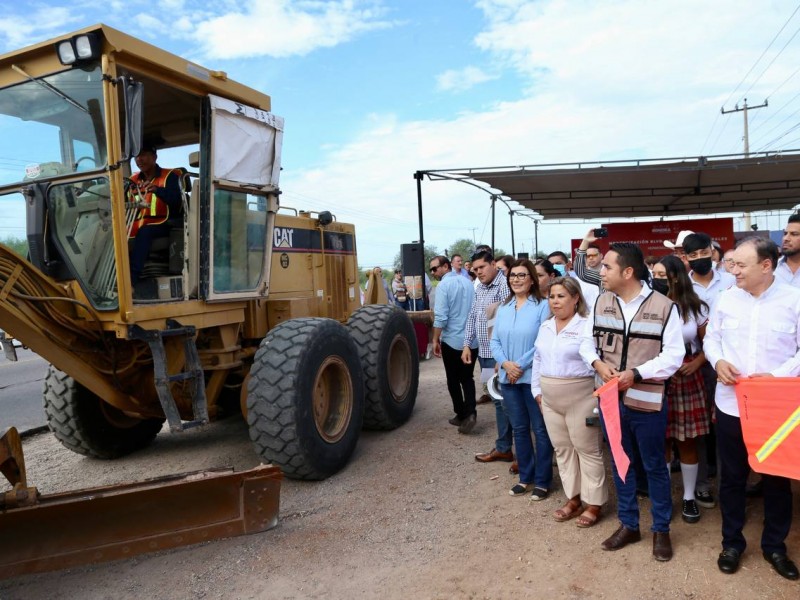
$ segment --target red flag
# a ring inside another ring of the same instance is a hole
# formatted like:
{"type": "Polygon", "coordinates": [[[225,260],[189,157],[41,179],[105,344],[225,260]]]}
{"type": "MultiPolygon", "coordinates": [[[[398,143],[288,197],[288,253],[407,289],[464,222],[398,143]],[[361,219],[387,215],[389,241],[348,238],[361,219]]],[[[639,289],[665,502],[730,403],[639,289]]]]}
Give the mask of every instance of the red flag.
{"type": "Polygon", "coordinates": [[[753,377],[739,379],[735,386],[739,407],[741,426],[751,468],[757,472],[781,476],[800,480],[800,393],[800,378],[753,377]]]}
{"type": "Polygon", "coordinates": [[[616,468],[621,479],[625,483],[630,461],[622,446],[621,439],[621,429],[619,409],[619,392],[618,387],[619,379],[615,377],[593,392],[599,399],[607,436],[616,468]]]}

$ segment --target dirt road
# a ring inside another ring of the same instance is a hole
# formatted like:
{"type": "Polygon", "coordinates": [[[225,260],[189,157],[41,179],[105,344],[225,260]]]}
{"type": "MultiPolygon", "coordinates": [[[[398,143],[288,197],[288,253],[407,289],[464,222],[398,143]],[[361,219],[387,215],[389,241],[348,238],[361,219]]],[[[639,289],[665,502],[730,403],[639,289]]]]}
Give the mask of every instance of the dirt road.
{"type": "MultiPolygon", "coordinates": [[[[479,407],[478,427],[471,436],[460,435],[446,421],[451,416],[440,360],[423,363],[419,399],[411,422],[391,433],[364,433],[349,467],[331,479],[320,483],[283,482],[280,525],[269,532],[62,572],[29,576],[0,582],[0,599],[67,598],[95,599],[274,598],[418,598],[696,598],[704,600],[740,598],[794,599],[800,597],[800,584],[779,578],[759,553],[761,505],[758,500],[749,508],[746,532],[750,545],[738,574],[727,576],[716,570],[720,524],[718,510],[705,511],[698,525],[684,524],[676,511],[672,534],[675,556],[670,563],[657,563],[651,555],[648,502],[643,500],[643,541],[616,553],[603,552],[598,544],[617,528],[613,503],[595,527],[583,531],[572,522],[556,523],[550,515],[564,501],[559,490],[538,504],[507,495],[513,481],[505,463],[481,465],[472,456],[493,446],[494,422],[492,405],[479,407]]],[[[240,470],[257,465],[243,420],[234,418],[178,436],[161,433],[153,446],[134,456],[113,463],[87,459],[64,450],[48,433],[25,441],[29,480],[44,493],[211,467],[231,465],[240,470]]],[[[790,555],[800,561],[800,530],[796,524],[788,542],[790,555]]]]}

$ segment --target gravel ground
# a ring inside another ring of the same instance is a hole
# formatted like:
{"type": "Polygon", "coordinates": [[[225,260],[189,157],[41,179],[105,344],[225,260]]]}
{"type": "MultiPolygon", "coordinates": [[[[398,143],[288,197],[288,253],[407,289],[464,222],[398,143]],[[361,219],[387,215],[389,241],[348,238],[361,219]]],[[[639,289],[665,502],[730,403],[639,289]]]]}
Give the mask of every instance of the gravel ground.
{"type": "MultiPolygon", "coordinates": [[[[393,433],[364,432],[348,468],[326,481],[314,483],[283,481],[280,524],[272,531],[66,571],[26,576],[0,582],[0,600],[41,598],[126,599],[241,598],[508,598],[532,595],[542,598],[756,598],[787,599],[800,597],[800,584],[779,578],[758,552],[762,511],[760,500],[751,504],[745,533],[751,545],[736,576],[722,575],[715,566],[720,542],[718,510],[705,511],[698,525],[684,524],[676,511],[672,534],[675,559],[659,564],[651,556],[648,501],[641,501],[644,541],[612,554],[601,550],[600,543],[618,527],[611,505],[595,528],[582,530],[572,522],[556,523],[550,515],[565,501],[558,488],[546,501],[536,503],[507,495],[514,482],[505,463],[478,464],[473,454],[491,449],[495,435],[492,405],[479,407],[478,426],[470,436],[459,435],[447,422],[451,414],[440,360],[422,363],[419,399],[411,421],[393,433]]],[[[257,465],[244,422],[236,417],[179,436],[162,432],[151,447],[133,456],[111,462],[88,459],[65,450],[47,433],[25,440],[29,482],[47,493],[220,466],[243,470],[257,465]]],[[[800,533],[796,526],[787,541],[790,554],[800,561],[800,533]]],[[[673,477],[675,505],[679,511],[678,475],[673,477]]]]}

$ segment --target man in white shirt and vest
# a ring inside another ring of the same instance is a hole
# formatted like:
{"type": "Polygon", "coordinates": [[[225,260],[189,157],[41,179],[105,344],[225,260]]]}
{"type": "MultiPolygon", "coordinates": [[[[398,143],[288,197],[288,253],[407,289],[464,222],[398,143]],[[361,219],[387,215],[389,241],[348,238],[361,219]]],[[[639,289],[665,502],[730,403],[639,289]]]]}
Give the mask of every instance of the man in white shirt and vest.
{"type": "MultiPolygon", "coordinates": [[[[622,446],[628,456],[632,458],[634,446],[638,448],[647,476],[651,506],[653,541],[653,556],[660,561],[669,561],[673,554],[669,533],[672,510],[670,478],[665,459],[667,408],[664,400],[665,382],[682,364],[685,351],[677,307],[668,298],[650,289],[646,282],[648,273],[641,250],[635,243],[613,243],[603,260],[600,273],[605,293],[601,294],[582,334],[581,357],[597,371],[598,376],[604,383],[618,376],[620,396],[619,406],[622,446]]],[[[600,545],[605,550],[614,551],[641,540],[635,469],[629,468],[625,481],[620,478],[616,465],[612,459],[614,481],[617,492],[620,527],[600,545]]],[[[601,410],[601,422],[606,426],[601,410]]]]}
{"type": "MultiPolygon", "coordinates": [[[[746,483],[749,470],[748,455],[743,437],[735,386],[737,379],[743,377],[797,377],[800,373],[800,290],[778,280],[774,273],[778,258],[778,248],[770,239],[751,237],[740,242],[734,253],[733,274],[736,278],[736,286],[722,293],[712,310],[704,342],[704,350],[718,377],[715,401],[720,470],[720,492],[719,501],[722,517],[722,551],[718,558],[718,568],[725,573],[732,574],[738,569],[741,556],[746,546],[743,530],[746,510],[746,483]]],[[[787,557],[785,539],[790,531],[792,519],[792,501],[791,480],[763,473],[764,523],[761,541],[763,556],[782,577],[794,580],[800,577],[797,566],[787,557]]],[[[786,398],[787,405],[797,406],[797,398],[786,398]]]]}

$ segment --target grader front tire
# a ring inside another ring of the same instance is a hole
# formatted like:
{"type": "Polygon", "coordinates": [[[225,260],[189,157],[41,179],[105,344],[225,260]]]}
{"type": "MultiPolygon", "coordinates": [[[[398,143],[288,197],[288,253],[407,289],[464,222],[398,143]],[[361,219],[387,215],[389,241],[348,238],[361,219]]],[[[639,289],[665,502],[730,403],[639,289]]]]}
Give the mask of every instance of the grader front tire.
{"type": "Polygon", "coordinates": [[[251,438],[259,454],[266,460],[280,466],[287,476],[298,479],[316,480],[325,479],[345,466],[356,447],[363,419],[363,383],[357,348],[346,328],[336,321],[319,318],[301,318],[282,323],[268,333],[256,354],[248,383],[247,418],[251,438]]]}

